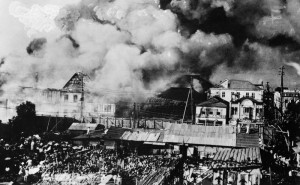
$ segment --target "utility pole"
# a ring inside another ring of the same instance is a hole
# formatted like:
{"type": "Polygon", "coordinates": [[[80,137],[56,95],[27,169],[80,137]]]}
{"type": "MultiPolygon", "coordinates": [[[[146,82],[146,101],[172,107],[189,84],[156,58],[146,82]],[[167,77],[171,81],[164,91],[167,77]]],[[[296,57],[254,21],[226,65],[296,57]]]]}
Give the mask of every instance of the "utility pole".
{"type": "Polygon", "coordinates": [[[184,120],[187,107],[188,103],[189,97],[191,90],[189,90],[186,102],[184,111],[182,121],[181,123],[183,124],[184,120]]]}
{"type": "Polygon", "coordinates": [[[193,96],[193,78],[191,75],[191,87],[190,91],[191,95],[191,119],[192,123],[190,124],[194,124],[194,112],[193,108],[194,110],[193,96]]]}
{"type": "Polygon", "coordinates": [[[132,128],[135,128],[136,122],[136,103],[134,103],[133,108],[133,124],[132,128]]]}
{"type": "Polygon", "coordinates": [[[284,90],[282,89],[284,88],[283,81],[283,76],[285,75],[284,71],[285,67],[283,66],[279,68],[279,74],[281,77],[281,87],[280,91],[281,89],[280,98],[280,104],[281,118],[283,118],[283,94],[284,90]]]}
{"type": "Polygon", "coordinates": [[[84,75],[83,73],[79,73],[79,74],[81,78],[81,100],[80,98],[81,103],[80,110],[80,114],[81,122],[83,122],[83,117],[84,117],[83,113],[84,107],[84,75]]]}

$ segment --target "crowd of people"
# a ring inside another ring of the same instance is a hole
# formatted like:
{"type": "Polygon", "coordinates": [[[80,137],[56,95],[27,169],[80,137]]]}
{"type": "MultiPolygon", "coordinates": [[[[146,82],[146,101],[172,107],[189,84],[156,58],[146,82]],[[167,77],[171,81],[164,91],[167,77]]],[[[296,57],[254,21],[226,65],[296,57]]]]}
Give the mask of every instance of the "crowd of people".
{"type": "Polygon", "coordinates": [[[133,152],[124,153],[113,150],[108,150],[103,147],[93,148],[89,147],[75,146],[69,142],[65,141],[53,142],[55,141],[46,141],[38,135],[34,135],[29,137],[22,137],[18,142],[8,143],[3,140],[0,140],[0,172],[0,181],[8,181],[37,182],[45,180],[54,180],[55,175],[60,174],[76,174],[80,176],[91,174],[98,174],[100,181],[109,175],[112,177],[114,184],[134,184],[137,182],[141,182],[152,173],[164,168],[168,170],[172,168],[178,160],[177,156],[164,155],[138,156],[133,152]]]}

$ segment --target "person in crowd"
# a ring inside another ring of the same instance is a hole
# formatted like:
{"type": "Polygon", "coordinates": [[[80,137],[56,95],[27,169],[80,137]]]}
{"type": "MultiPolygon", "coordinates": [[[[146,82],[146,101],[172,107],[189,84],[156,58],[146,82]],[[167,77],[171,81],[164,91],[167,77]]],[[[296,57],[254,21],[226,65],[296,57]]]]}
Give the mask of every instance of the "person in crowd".
{"type": "Polygon", "coordinates": [[[58,142],[43,140],[43,138],[25,137],[18,142],[11,145],[2,140],[0,142],[0,147],[1,155],[0,162],[2,163],[6,157],[10,156],[15,166],[10,166],[8,172],[6,172],[16,176],[22,176],[24,181],[30,183],[31,172],[36,171],[40,174],[41,178],[54,178],[56,174],[78,174],[82,175],[95,174],[102,174],[100,179],[104,180],[104,177],[108,175],[112,175],[115,184],[121,185],[122,181],[131,182],[130,179],[138,179],[138,181],[142,181],[152,174],[163,168],[170,171],[170,167],[179,158],[168,155],[156,156],[137,156],[137,152],[122,153],[122,156],[113,150],[99,149],[84,149],[65,142],[64,141],[58,142]]]}

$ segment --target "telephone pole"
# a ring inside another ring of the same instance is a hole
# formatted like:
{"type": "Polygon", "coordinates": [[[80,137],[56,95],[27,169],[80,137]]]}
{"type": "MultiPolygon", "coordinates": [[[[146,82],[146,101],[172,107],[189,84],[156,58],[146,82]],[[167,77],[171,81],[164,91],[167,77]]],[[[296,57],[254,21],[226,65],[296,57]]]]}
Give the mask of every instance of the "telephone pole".
{"type": "Polygon", "coordinates": [[[83,73],[79,73],[79,74],[81,78],[81,97],[80,99],[81,103],[80,110],[80,114],[81,122],[83,122],[84,114],[83,116],[84,104],[84,75],[83,73]]]}
{"type": "Polygon", "coordinates": [[[194,124],[194,109],[193,111],[194,107],[193,103],[194,105],[193,100],[193,78],[191,75],[191,87],[190,91],[191,95],[191,119],[192,123],[190,124],[194,124]]]}
{"type": "Polygon", "coordinates": [[[134,101],[133,110],[133,123],[132,128],[136,128],[136,104],[134,101]]]}
{"type": "Polygon", "coordinates": [[[283,66],[279,68],[279,74],[281,77],[281,87],[280,91],[281,89],[280,96],[280,106],[281,116],[283,119],[283,95],[284,89],[283,80],[283,76],[285,75],[284,71],[285,67],[283,66]]]}

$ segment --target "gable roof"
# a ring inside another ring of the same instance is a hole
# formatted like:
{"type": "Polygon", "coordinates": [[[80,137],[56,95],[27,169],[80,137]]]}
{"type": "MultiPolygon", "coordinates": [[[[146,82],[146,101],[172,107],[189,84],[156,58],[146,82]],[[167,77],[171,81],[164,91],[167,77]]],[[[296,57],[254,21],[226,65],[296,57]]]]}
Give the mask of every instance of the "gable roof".
{"type": "Polygon", "coordinates": [[[82,90],[84,74],[82,73],[76,72],[78,73],[75,73],[65,85],[64,84],[63,90],[75,92],[81,92],[82,90]]]}
{"type": "Polygon", "coordinates": [[[227,108],[229,103],[228,102],[224,100],[219,97],[215,97],[217,96],[213,97],[209,99],[206,101],[202,102],[198,104],[197,105],[197,106],[206,107],[214,107],[227,108]]]}

